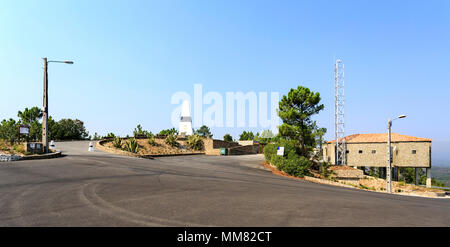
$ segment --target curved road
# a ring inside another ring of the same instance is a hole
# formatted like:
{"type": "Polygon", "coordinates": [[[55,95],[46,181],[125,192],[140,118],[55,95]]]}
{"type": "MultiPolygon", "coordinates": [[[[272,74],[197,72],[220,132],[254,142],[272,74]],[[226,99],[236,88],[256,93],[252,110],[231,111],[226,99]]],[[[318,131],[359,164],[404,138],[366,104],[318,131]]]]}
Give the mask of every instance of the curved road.
{"type": "Polygon", "coordinates": [[[66,142],[57,144],[57,148],[63,151],[65,157],[47,160],[24,161],[0,163],[0,226],[450,226],[450,200],[399,196],[317,184],[277,176],[266,170],[259,164],[262,160],[261,155],[239,156],[200,156],[168,157],[151,160],[120,156],[104,153],[99,151],[87,152],[89,142],[66,142]]]}

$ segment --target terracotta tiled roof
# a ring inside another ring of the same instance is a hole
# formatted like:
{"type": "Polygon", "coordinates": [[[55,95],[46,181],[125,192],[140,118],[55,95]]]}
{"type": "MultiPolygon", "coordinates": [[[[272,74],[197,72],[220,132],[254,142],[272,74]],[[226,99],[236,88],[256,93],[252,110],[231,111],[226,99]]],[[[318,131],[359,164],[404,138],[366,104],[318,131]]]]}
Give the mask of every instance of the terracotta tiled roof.
{"type": "MultiPolygon", "coordinates": [[[[387,133],[378,133],[376,134],[356,134],[350,135],[345,137],[345,141],[348,143],[386,143],[387,141],[387,133]]],[[[410,136],[393,133],[391,133],[391,142],[431,142],[432,140],[430,139],[410,136]]],[[[328,142],[333,144],[335,140],[328,142]]]]}

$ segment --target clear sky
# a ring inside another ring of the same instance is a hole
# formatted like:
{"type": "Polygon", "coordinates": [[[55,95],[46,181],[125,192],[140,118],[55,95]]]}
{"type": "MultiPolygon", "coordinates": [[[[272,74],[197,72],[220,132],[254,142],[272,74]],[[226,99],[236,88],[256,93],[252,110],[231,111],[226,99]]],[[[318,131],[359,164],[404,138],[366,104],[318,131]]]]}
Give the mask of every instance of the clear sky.
{"type": "MultiPolygon", "coordinates": [[[[284,95],[291,88],[302,85],[320,93],[326,109],[315,118],[321,126],[328,128],[327,139],[333,139],[334,123],[334,97],[333,64],[337,57],[345,62],[346,102],[346,134],[386,132],[386,119],[405,113],[407,118],[394,122],[393,132],[433,139],[433,157],[436,162],[450,158],[450,1],[343,1],[242,1],[187,1],[0,1],[0,119],[12,117],[17,118],[17,111],[27,107],[42,105],[42,56],[55,60],[72,59],[75,65],[49,64],[49,112],[55,118],[77,118],[83,120],[90,134],[112,132],[122,135],[131,134],[133,128],[139,123],[146,129],[154,132],[171,127],[170,114],[176,106],[170,103],[171,96],[179,90],[193,94],[193,84],[201,83],[204,92],[215,91],[223,95],[227,92],[279,92],[284,95]]],[[[212,128],[213,134],[220,139],[227,132],[235,138],[246,128],[212,128]]]]}

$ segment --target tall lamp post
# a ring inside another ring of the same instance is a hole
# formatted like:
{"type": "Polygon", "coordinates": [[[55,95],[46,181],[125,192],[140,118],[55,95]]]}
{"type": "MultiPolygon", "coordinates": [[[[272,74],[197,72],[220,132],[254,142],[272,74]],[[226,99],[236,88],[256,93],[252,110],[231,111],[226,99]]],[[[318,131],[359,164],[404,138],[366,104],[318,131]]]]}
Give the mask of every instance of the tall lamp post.
{"type": "Polygon", "coordinates": [[[48,71],[48,63],[59,63],[74,64],[72,63],[74,62],[65,60],[66,61],[48,61],[47,58],[43,58],[44,62],[44,82],[43,103],[43,113],[42,134],[42,138],[43,148],[45,153],[48,153],[48,71]]]}
{"type": "Polygon", "coordinates": [[[397,119],[405,118],[407,116],[405,115],[401,115],[391,120],[392,119],[388,119],[388,143],[387,141],[388,147],[388,161],[386,169],[386,190],[388,193],[392,193],[392,187],[391,183],[392,175],[391,177],[392,163],[392,158],[391,139],[391,131],[392,121],[396,120],[397,119]]]}

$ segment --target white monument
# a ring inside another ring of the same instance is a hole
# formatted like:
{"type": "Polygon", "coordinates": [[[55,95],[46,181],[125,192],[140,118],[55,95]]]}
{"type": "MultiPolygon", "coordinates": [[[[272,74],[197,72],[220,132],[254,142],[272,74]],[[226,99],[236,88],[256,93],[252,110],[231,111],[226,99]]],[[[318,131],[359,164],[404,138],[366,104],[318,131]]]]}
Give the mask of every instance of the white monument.
{"type": "Polygon", "coordinates": [[[189,101],[185,100],[182,104],[181,111],[181,116],[179,126],[179,131],[180,135],[186,135],[188,136],[193,134],[192,126],[192,122],[190,110],[190,105],[189,101]]]}

